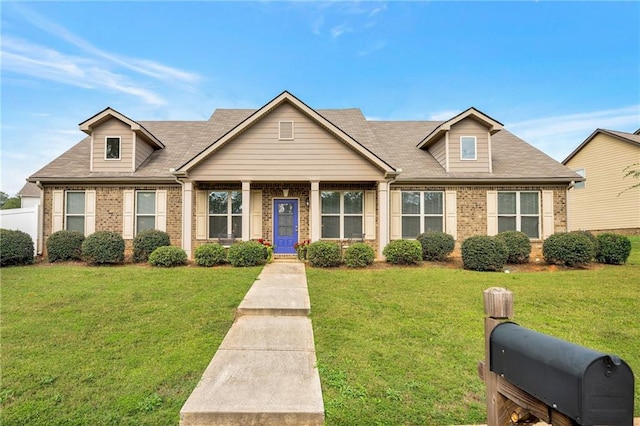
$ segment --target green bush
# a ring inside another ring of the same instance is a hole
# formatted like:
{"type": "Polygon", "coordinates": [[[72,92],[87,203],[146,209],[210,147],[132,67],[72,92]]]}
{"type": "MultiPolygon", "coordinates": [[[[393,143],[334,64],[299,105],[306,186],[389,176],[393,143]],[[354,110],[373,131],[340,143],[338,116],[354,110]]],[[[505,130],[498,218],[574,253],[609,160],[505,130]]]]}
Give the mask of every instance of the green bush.
{"type": "Polygon", "coordinates": [[[383,254],[386,258],[386,261],[393,264],[418,264],[422,259],[422,245],[416,240],[393,240],[383,250],[383,254]]]}
{"type": "Polygon", "coordinates": [[[475,236],[465,239],[461,246],[461,252],[464,268],[477,271],[497,271],[502,269],[508,258],[508,250],[505,244],[497,238],[488,236],[475,236]]]}
{"type": "Polygon", "coordinates": [[[82,243],[82,256],[85,261],[91,264],[120,264],[124,262],[125,242],[121,235],[115,232],[107,231],[98,231],[88,236],[82,243]]]}
{"type": "Polygon", "coordinates": [[[604,233],[597,236],[598,244],[598,252],[596,258],[597,261],[601,263],[621,265],[626,262],[631,252],[631,242],[629,238],[623,235],[608,233],[604,233]]]}
{"type": "Polygon", "coordinates": [[[0,229],[0,266],[31,264],[34,260],[34,244],[30,235],[22,231],[14,230],[0,229]]]}
{"type": "Polygon", "coordinates": [[[374,260],[375,256],[373,248],[364,243],[360,242],[354,243],[345,250],[344,257],[344,262],[346,266],[353,268],[364,267],[372,264],[374,260]]]}
{"type": "Polygon", "coordinates": [[[169,235],[165,232],[154,229],[148,229],[137,234],[133,241],[133,262],[145,262],[149,259],[149,255],[156,249],[159,247],[171,245],[169,235]]]}
{"type": "Polygon", "coordinates": [[[529,262],[529,258],[531,251],[531,243],[529,238],[525,233],[518,231],[505,231],[496,235],[495,238],[502,242],[506,246],[508,253],[507,263],[520,264],[529,262]]]}
{"type": "Polygon", "coordinates": [[[62,230],[54,233],[47,239],[47,253],[48,261],[51,262],[77,260],[81,260],[82,256],[82,244],[86,237],[80,231],[66,230],[62,230]]]}
{"type": "Polygon", "coordinates": [[[599,242],[598,241],[597,237],[589,231],[581,230],[577,230],[579,231],[571,231],[571,233],[575,233],[583,235],[587,237],[590,241],[592,245],[592,249],[591,252],[592,254],[591,261],[595,260],[598,253],[599,242]]]}
{"type": "Polygon", "coordinates": [[[455,247],[455,240],[453,236],[442,232],[432,231],[434,232],[428,232],[418,235],[417,239],[420,243],[422,248],[422,259],[429,261],[445,261],[448,256],[452,253],[455,247]]]}
{"type": "Polygon", "coordinates": [[[543,242],[543,255],[547,263],[552,264],[563,264],[567,266],[572,266],[591,263],[593,256],[594,245],[589,237],[579,232],[570,232],[568,233],[557,233],[550,236],[543,242]]]}
{"type": "Polygon", "coordinates": [[[174,246],[162,246],[155,249],[149,256],[148,262],[153,266],[172,267],[183,265],[187,262],[187,254],[182,248],[174,246]]]}
{"type": "Polygon", "coordinates": [[[227,255],[227,259],[230,264],[237,267],[247,267],[265,263],[265,256],[266,254],[265,247],[257,241],[246,241],[240,242],[234,244],[229,247],[227,255]]]}
{"type": "Polygon", "coordinates": [[[194,253],[194,258],[196,265],[208,267],[223,264],[226,260],[226,253],[224,247],[217,243],[213,242],[214,243],[208,243],[197,247],[194,253]]]}
{"type": "Polygon", "coordinates": [[[333,267],[340,266],[342,254],[340,245],[332,242],[322,241],[317,241],[308,245],[307,250],[307,259],[312,266],[323,267],[333,267]]]}

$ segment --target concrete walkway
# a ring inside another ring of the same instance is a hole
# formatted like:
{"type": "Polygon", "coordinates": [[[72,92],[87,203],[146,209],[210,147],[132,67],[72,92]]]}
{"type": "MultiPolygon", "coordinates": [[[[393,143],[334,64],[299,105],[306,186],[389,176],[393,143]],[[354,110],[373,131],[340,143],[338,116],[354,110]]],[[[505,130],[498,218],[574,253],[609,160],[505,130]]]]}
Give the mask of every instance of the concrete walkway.
{"type": "Polygon", "coordinates": [[[247,294],[237,310],[236,320],[224,339],[195,389],[182,408],[180,414],[180,426],[229,425],[322,425],[324,421],[324,409],[316,360],[311,320],[308,318],[310,307],[304,264],[300,263],[273,263],[266,266],[247,294]]]}

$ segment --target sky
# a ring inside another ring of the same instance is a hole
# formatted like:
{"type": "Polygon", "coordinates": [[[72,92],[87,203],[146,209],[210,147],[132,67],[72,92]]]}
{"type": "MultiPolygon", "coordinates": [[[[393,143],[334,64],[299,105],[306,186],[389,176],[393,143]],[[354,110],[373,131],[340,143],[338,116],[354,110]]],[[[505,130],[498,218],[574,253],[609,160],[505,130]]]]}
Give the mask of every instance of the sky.
{"type": "Polygon", "coordinates": [[[493,2],[360,1],[156,2],[27,2],[1,1],[1,101],[0,190],[14,196],[24,184],[26,178],[84,138],[78,124],[109,106],[135,120],[206,120],[216,108],[259,108],[286,89],[312,108],[359,108],[370,120],[445,120],[472,106],[504,124],[507,129],[560,162],[597,128],[633,132],[640,127],[640,2],[555,2],[541,1],[493,2]]]}

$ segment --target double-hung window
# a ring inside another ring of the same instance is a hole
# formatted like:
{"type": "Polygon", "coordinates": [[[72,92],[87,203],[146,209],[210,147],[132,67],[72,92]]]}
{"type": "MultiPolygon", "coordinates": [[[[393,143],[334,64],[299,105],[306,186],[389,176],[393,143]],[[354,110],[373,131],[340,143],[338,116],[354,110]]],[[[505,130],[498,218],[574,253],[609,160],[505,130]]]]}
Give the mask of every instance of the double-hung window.
{"type": "Polygon", "coordinates": [[[322,232],[321,237],[328,239],[349,239],[363,234],[363,221],[364,195],[363,191],[321,191],[321,210],[322,232]]]}
{"type": "Polygon", "coordinates": [[[498,192],[498,232],[515,230],[525,233],[529,238],[536,239],[540,239],[540,201],[539,192],[532,192],[522,191],[520,192],[498,192]]]}
{"type": "Polygon", "coordinates": [[[136,209],[135,213],[136,223],[136,233],[140,233],[142,231],[152,229],[156,229],[156,191],[136,191],[136,209]]]}
{"type": "Polygon", "coordinates": [[[218,238],[224,234],[232,234],[238,239],[242,234],[242,191],[214,191],[209,193],[209,207],[208,211],[209,225],[209,238],[218,238]]]}
{"type": "Polygon", "coordinates": [[[106,137],[105,142],[105,159],[110,160],[119,160],[121,153],[121,141],[120,137],[106,137]]]}
{"type": "Polygon", "coordinates": [[[442,232],[444,227],[444,207],[443,192],[437,191],[402,191],[402,238],[407,239],[415,238],[422,233],[432,231],[438,231],[442,232]]]}
{"type": "Polygon", "coordinates": [[[65,230],[71,230],[78,231],[84,234],[85,228],[85,191],[66,191],[65,226],[65,230]]]}

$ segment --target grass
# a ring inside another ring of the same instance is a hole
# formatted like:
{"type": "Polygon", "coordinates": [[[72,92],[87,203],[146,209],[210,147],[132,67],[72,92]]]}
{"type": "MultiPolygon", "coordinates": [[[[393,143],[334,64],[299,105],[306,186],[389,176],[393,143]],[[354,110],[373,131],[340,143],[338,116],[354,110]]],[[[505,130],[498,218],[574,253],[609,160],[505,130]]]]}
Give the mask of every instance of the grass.
{"type": "MultiPolygon", "coordinates": [[[[622,357],[638,375],[640,371],[640,238],[633,238],[633,253],[627,265],[597,267],[591,270],[520,273],[479,273],[435,266],[356,270],[307,268],[317,353],[328,425],[384,425],[417,424],[435,425],[480,423],[486,420],[483,383],[477,378],[477,361],[483,358],[482,291],[491,286],[506,287],[515,293],[515,321],[527,327],[622,357]]],[[[261,268],[189,268],[161,269],[136,266],[100,267],[46,265],[2,268],[0,365],[2,369],[0,425],[153,425],[178,424],[179,412],[231,324],[235,310],[261,268]]],[[[635,413],[640,416],[640,381],[636,380],[635,413]]]]}
{"type": "MultiPolygon", "coordinates": [[[[484,357],[482,290],[493,286],[504,287],[513,291],[515,300],[515,321],[523,326],[605,352],[619,355],[638,374],[640,365],[640,238],[634,238],[632,256],[625,266],[600,266],[589,270],[519,273],[483,273],[438,267],[392,268],[379,270],[307,269],[317,354],[322,383],[327,425],[410,425],[419,424],[436,425],[482,423],[486,421],[484,385],[477,376],[477,362],[484,357]]],[[[640,383],[636,379],[635,416],[640,415],[640,383]]]]}
{"type": "Polygon", "coordinates": [[[179,422],[179,412],[233,321],[234,311],[259,273],[260,268],[190,268],[160,269],[137,266],[111,267],[94,267],[44,264],[38,266],[2,268],[1,332],[2,340],[0,359],[2,374],[0,423],[4,425],[173,425],[179,422]]]}

